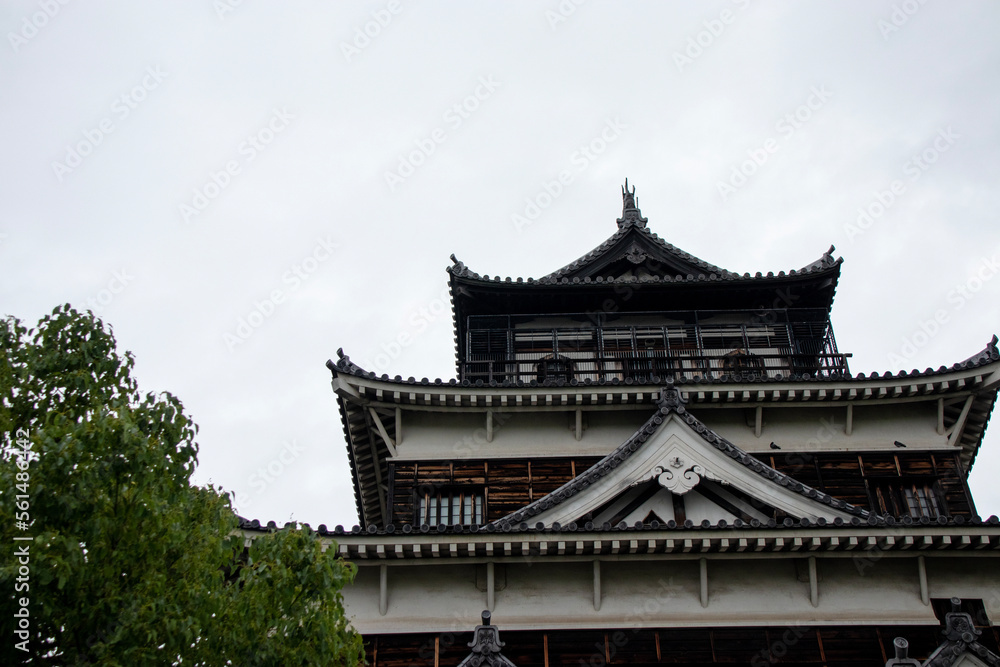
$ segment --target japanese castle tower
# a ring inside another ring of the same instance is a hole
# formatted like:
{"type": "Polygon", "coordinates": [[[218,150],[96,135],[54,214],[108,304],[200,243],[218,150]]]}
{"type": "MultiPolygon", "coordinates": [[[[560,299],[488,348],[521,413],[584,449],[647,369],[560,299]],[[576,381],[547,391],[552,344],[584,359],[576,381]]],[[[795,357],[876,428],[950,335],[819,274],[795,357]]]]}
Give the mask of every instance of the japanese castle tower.
{"type": "Polygon", "coordinates": [[[369,662],[376,667],[427,665],[781,664],[786,665],[1000,665],[997,622],[1000,618],[1000,521],[978,516],[967,482],[1000,387],[997,338],[965,361],[934,369],[852,375],[835,341],[830,315],[842,263],[831,250],[799,270],[738,275],[683,252],[651,232],[626,184],[617,230],[592,252],[539,279],[481,276],[457,260],[448,268],[456,339],[456,378],[435,380],[378,376],[355,365],[342,351],[329,365],[344,427],[360,522],[351,530],[319,528],[360,571],[344,593],[348,614],[365,639],[369,662]]]}

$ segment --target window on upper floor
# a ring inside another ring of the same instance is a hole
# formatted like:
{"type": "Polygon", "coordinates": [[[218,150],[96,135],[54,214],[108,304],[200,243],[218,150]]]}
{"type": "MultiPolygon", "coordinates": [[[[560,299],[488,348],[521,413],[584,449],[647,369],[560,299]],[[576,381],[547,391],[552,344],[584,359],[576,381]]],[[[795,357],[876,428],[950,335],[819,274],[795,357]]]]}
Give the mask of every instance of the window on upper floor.
{"type": "Polygon", "coordinates": [[[425,490],[423,494],[417,498],[415,525],[427,524],[431,526],[442,525],[483,525],[485,516],[484,488],[480,487],[444,487],[432,490],[425,490]]]}
{"type": "Polygon", "coordinates": [[[917,519],[924,518],[935,519],[949,514],[937,481],[932,478],[903,478],[892,479],[870,479],[869,484],[873,502],[873,509],[878,512],[891,515],[898,518],[907,516],[917,519]]]}
{"type": "Polygon", "coordinates": [[[549,355],[536,363],[537,375],[537,381],[541,383],[550,380],[560,380],[568,382],[574,378],[574,365],[573,360],[562,355],[549,355]]]}

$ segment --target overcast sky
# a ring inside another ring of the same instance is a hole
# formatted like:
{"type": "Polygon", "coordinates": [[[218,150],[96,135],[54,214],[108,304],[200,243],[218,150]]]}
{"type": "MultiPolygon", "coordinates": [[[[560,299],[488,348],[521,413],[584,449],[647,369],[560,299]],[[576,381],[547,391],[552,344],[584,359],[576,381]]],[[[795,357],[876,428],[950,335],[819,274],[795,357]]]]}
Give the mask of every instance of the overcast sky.
{"type": "MultiPolygon", "coordinates": [[[[955,1],[719,2],[485,2],[189,0],[153,3],[7,0],[0,5],[0,146],[0,311],[32,324],[59,303],[92,309],[113,326],[121,348],[133,351],[142,389],[176,393],[201,428],[198,480],[237,492],[239,512],[254,519],[352,525],[357,521],[344,438],[325,363],[341,346],[358,365],[390,375],[450,378],[456,373],[446,269],[451,252],[480,274],[540,277],[570,262],[611,236],[621,209],[620,185],[627,176],[654,233],[707,261],[737,272],[790,270],[811,263],[833,243],[845,260],[833,313],[835,333],[854,373],[946,366],[980,351],[1000,327],[1000,167],[1000,3],[955,1]]],[[[1000,513],[1000,426],[985,441],[971,479],[980,514],[1000,513]]]]}

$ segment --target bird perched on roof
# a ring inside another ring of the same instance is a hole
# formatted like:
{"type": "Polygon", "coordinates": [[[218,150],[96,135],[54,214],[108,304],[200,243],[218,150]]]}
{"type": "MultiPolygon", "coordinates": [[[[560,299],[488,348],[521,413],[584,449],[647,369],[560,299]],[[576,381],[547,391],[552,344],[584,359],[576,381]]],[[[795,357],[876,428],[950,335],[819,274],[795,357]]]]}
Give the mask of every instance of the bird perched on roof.
{"type": "Polygon", "coordinates": [[[782,449],[772,441],[770,444],[770,448],[775,450],[782,449]]]}

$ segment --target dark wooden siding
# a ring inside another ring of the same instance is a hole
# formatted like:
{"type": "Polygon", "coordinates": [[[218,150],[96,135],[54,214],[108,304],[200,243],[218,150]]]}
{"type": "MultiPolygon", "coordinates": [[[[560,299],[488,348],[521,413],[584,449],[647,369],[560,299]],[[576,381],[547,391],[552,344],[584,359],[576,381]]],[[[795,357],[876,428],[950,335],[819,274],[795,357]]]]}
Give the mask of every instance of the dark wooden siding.
{"type": "Polygon", "coordinates": [[[965,480],[961,475],[956,453],[901,452],[838,453],[828,452],[808,453],[784,452],[774,455],[758,455],[762,460],[778,470],[831,495],[867,509],[872,509],[876,501],[875,489],[880,483],[907,480],[936,481],[949,515],[972,516],[974,509],[965,480]]]}
{"type": "MultiPolygon", "coordinates": [[[[552,492],[600,460],[596,457],[495,460],[473,460],[425,462],[392,462],[391,524],[415,523],[415,499],[417,494],[431,493],[444,488],[463,488],[482,489],[485,497],[486,521],[497,520],[552,492]]],[[[772,455],[758,455],[764,462],[806,484],[865,509],[873,509],[878,501],[878,488],[894,481],[921,480],[937,484],[946,512],[951,515],[973,516],[974,508],[955,453],[901,452],[868,453],[824,452],[819,453],[777,452],[772,455]]]]}
{"type": "Polygon", "coordinates": [[[496,520],[555,490],[600,460],[599,456],[571,458],[520,459],[512,460],[467,460],[451,462],[392,462],[392,477],[393,481],[391,522],[396,524],[413,523],[415,519],[415,499],[417,495],[448,487],[481,488],[485,490],[487,522],[496,520]]]}

